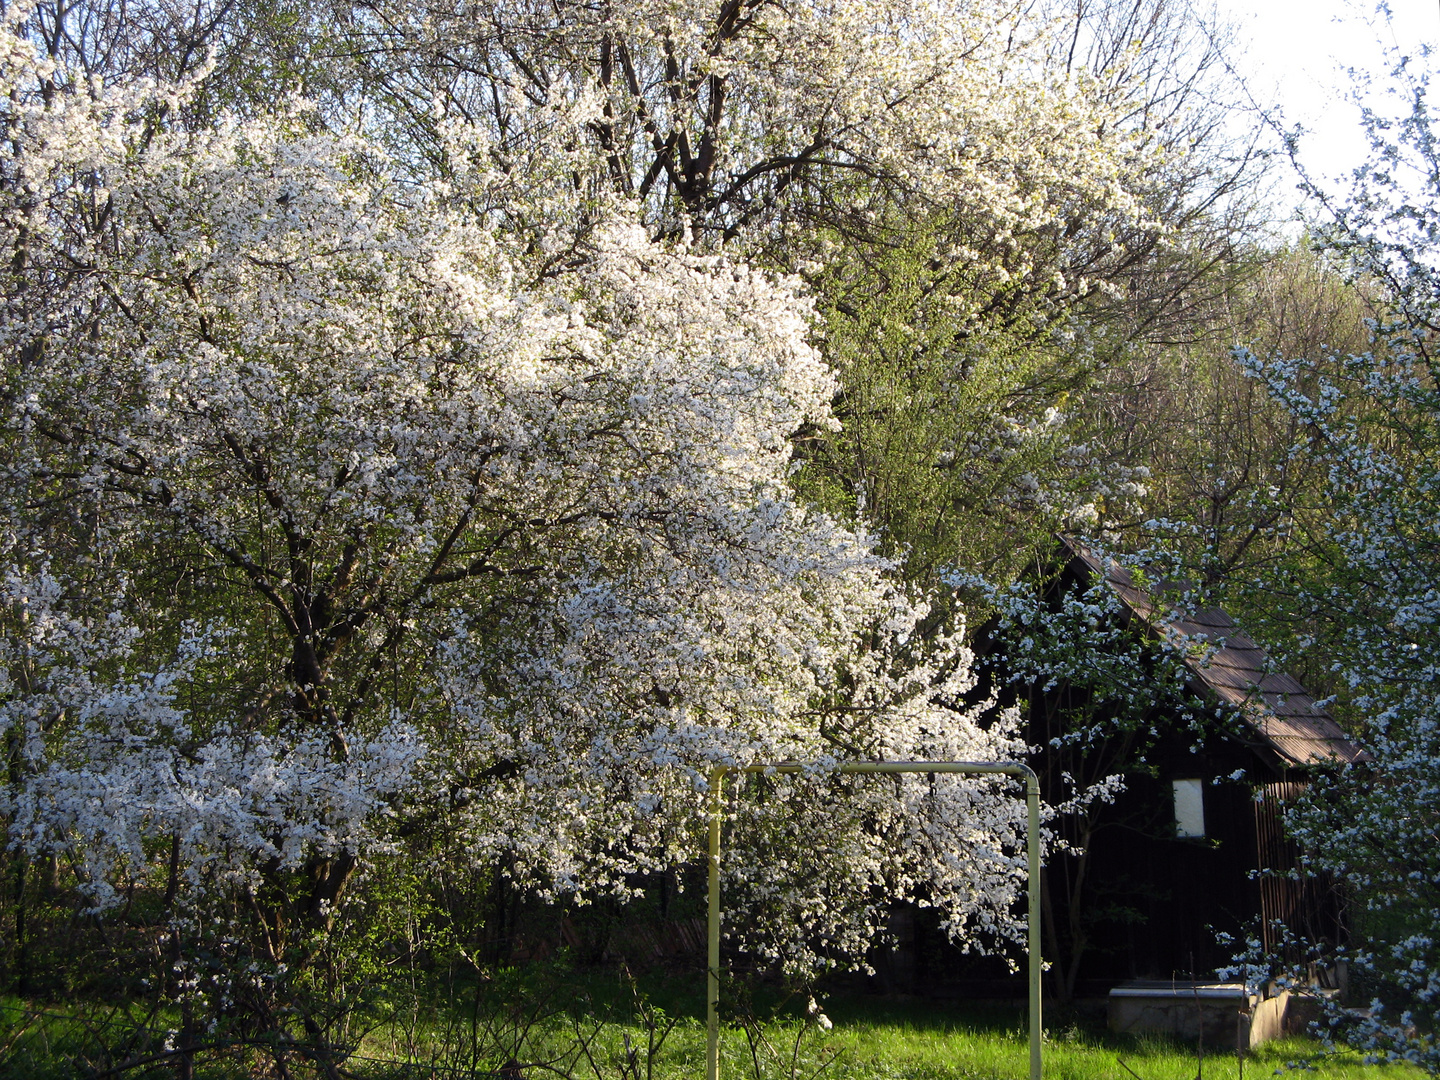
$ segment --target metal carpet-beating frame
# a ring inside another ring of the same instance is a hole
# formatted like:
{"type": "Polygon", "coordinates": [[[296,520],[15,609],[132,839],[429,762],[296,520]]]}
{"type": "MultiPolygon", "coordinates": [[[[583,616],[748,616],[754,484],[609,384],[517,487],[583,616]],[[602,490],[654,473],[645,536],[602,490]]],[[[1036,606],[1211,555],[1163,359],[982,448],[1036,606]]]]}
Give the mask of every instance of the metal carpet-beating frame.
{"type": "MultiPolygon", "coordinates": [[[[1011,762],[845,762],[837,767],[840,774],[938,773],[972,775],[1009,775],[1025,780],[1027,814],[1028,992],[1030,1080],[1041,1080],[1041,976],[1040,919],[1039,788],[1037,776],[1026,764],[1011,762]]],[[[801,764],[787,763],[771,765],[717,766],[710,772],[709,803],[707,1025],[706,1080],[719,1080],[720,887],[719,876],[723,781],[726,773],[800,773],[810,768],[801,764]]]]}

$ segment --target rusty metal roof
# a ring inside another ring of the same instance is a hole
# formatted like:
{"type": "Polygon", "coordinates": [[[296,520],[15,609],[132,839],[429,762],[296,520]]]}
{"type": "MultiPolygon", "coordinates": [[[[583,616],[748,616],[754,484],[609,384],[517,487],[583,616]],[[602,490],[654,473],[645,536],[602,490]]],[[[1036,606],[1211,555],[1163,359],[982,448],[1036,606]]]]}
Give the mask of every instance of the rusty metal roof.
{"type": "Polygon", "coordinates": [[[1126,568],[1067,538],[1066,546],[1095,574],[1111,587],[1128,610],[1144,621],[1157,636],[1181,649],[1187,667],[1203,690],[1220,702],[1232,706],[1258,736],[1262,745],[1278,756],[1282,765],[1295,767],[1363,761],[1365,753],[1349,739],[1331,715],[1318,705],[1295,678],[1276,670],[1269,655],[1237,626],[1227,613],[1217,608],[1203,609],[1188,614],[1162,609],[1126,568]]]}

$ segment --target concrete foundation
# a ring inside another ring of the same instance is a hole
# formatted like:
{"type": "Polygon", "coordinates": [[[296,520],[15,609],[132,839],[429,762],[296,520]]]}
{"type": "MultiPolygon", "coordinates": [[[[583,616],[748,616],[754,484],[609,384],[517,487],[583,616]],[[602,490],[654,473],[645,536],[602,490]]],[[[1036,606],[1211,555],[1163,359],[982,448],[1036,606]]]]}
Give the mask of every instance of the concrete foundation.
{"type": "Polygon", "coordinates": [[[1288,991],[1267,999],[1247,992],[1243,984],[1141,981],[1113,988],[1108,995],[1108,1022],[1111,1030],[1127,1033],[1164,1033],[1186,1041],[1196,1041],[1218,1053],[1246,1050],[1286,1032],[1286,1014],[1290,996],[1288,991]]]}

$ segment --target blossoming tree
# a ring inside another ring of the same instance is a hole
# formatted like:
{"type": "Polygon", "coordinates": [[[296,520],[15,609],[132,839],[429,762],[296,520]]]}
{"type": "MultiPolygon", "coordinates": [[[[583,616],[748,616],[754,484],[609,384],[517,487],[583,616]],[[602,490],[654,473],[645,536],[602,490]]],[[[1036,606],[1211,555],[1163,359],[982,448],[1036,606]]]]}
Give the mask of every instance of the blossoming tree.
{"type": "MultiPolygon", "coordinates": [[[[910,778],[868,787],[825,771],[836,757],[1015,758],[1014,718],[978,707],[960,627],[906,589],[863,528],[807,508],[791,487],[798,439],[832,432],[843,388],[818,351],[809,287],[824,290],[828,268],[881,249],[922,215],[939,238],[911,261],[924,270],[902,339],[945,344],[991,316],[1037,334],[1073,299],[1159,244],[1168,136],[1145,124],[1125,68],[1058,65],[1048,22],[980,3],[516,3],[484,8],[408,3],[294,4],[293,21],[249,4],[166,5],[129,21],[90,3],[14,8],[0,38],[0,233],[6,273],[0,420],[4,812],[19,875],[32,859],[65,858],[91,912],[111,916],[150,894],[155,968],[191,1024],[236,1008],[264,1026],[319,962],[384,868],[408,862],[444,875],[483,865],[544,893],[629,895],[648,872],[692,855],[706,766],[793,758],[817,765],[810,775],[756,778],[726,863],[737,934],[792,968],[863,950],[887,915],[881,895],[922,897],[961,941],[1007,935],[1020,875],[1017,804],[980,782],[910,778]]],[[[887,274],[883,258],[842,282],[852,292],[887,274]]]]}
{"type": "Polygon", "coordinates": [[[166,985],[195,1023],[272,992],[314,963],[366,874],[425,835],[444,835],[425,855],[471,866],[505,859],[513,877],[547,892],[627,893],[639,873],[692,855],[706,765],[786,759],[817,762],[815,775],[778,785],[748,813],[727,869],[757,946],[787,964],[861,950],[885,916],[871,889],[923,890],[958,934],[1005,933],[1021,876],[1018,808],[1004,792],[968,781],[861,790],[825,774],[836,756],[1008,759],[1017,753],[1009,721],[967,707],[968,655],[957,636],[918,639],[926,608],[895,586],[864,533],[800,506],[787,486],[794,430],[829,426],[834,380],[807,339],[809,308],[793,286],[732,260],[654,243],[620,215],[507,231],[481,204],[507,177],[474,167],[443,188],[408,182],[408,166],[362,135],[315,134],[306,109],[186,130],[163,121],[186,107],[195,83],[69,86],[17,31],[13,14],[0,37],[6,143],[0,158],[0,238],[7,256],[0,433],[3,630],[0,712],[9,769],[0,802],[17,860],[61,855],[97,915],[153,892],[166,985]],[[830,842],[796,846],[787,867],[764,854],[824,816],[830,842]],[[202,937],[213,967],[194,966],[202,937]]]}
{"type": "Polygon", "coordinates": [[[1314,611],[1312,647],[1324,650],[1368,761],[1311,783],[1286,820],[1306,852],[1305,869],[1335,881],[1354,901],[1355,942],[1337,954],[1316,951],[1304,959],[1348,963],[1351,981],[1371,1005],[1361,1013],[1332,1009],[1331,1029],[1371,1056],[1414,1061],[1432,1075],[1440,1071],[1434,1033],[1440,999],[1440,959],[1433,930],[1440,920],[1440,863],[1435,838],[1440,812],[1440,730],[1436,721],[1436,628],[1440,623],[1436,537],[1440,522],[1436,493],[1440,477],[1440,403],[1435,379],[1436,267],[1440,265],[1440,207],[1436,201],[1440,146],[1427,101],[1428,85],[1399,62],[1395,86],[1404,112],[1397,119],[1367,113],[1372,160],[1356,172],[1350,198],[1340,201],[1311,185],[1330,213],[1322,250],[1384,299],[1369,351],[1319,362],[1242,355],[1244,365],[1297,422],[1303,437],[1293,451],[1325,467],[1328,512],[1299,554],[1305,572],[1279,582],[1297,593],[1297,612],[1314,611]]]}

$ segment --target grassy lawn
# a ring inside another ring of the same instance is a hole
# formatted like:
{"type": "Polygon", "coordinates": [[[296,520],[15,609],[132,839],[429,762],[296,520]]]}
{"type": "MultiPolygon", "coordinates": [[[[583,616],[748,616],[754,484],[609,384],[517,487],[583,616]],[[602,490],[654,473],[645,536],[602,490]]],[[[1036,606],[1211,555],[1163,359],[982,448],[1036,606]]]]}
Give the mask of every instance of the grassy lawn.
{"type": "MultiPolygon", "coordinates": [[[[1029,1073],[1024,1010],[962,1002],[947,1003],[888,999],[864,995],[834,996],[823,1003],[833,1027],[826,1032],[803,1020],[802,1002],[759,991],[744,1013],[765,1018],[760,1022],[730,1023],[722,1035],[722,1076],[727,1080],[808,1080],[814,1076],[844,1080],[1025,1080],[1029,1073]]],[[[489,1059],[547,1063],[529,1075],[559,1074],[598,1080],[696,1080],[704,1075],[705,1039],[701,988],[698,979],[648,980],[636,988],[617,978],[594,977],[555,989],[552,1009],[542,1009],[522,1045],[492,1047],[489,1059]]],[[[1259,1080],[1319,1054],[1318,1042],[1301,1037],[1267,1043],[1240,1061],[1231,1049],[1215,1048],[1200,1062],[1194,1045],[1183,1046],[1169,1039],[1114,1035],[1099,1022],[1076,1023],[1062,1019],[1046,1030],[1044,1078],[1055,1080],[1259,1080]]],[[[433,1076],[452,1075],[445,1066],[463,1066],[465,1038],[447,1039],[434,1023],[418,1025],[419,1042],[406,1043],[404,1025],[372,1029],[359,1054],[394,1060],[428,1060],[439,1066],[433,1076]]],[[[1364,1065],[1356,1054],[1311,1062],[1312,1071],[1291,1074],[1325,1080],[1418,1080],[1424,1074],[1410,1066],[1364,1065]]],[[[452,1017],[464,1015],[463,1003],[455,1003],[452,1017]]]]}
{"type": "MultiPolygon", "coordinates": [[[[841,1053],[836,1062],[841,1077],[908,1080],[1023,1080],[1028,1076],[1028,1050],[1023,1014],[961,1006],[877,1002],[836,1003],[830,1011],[836,1026],[824,1042],[841,1053]]],[[[1183,1046],[1169,1039],[1114,1035],[1097,1025],[1071,1024],[1047,1029],[1044,1050],[1044,1076],[1049,1080],[1107,1080],[1137,1077],[1141,1080],[1237,1080],[1270,1076],[1289,1063],[1316,1053],[1317,1043],[1307,1039],[1290,1039],[1264,1044],[1242,1061],[1216,1047],[1200,1062],[1194,1045],[1183,1046]]],[[[1340,1080],[1409,1080],[1423,1075],[1413,1068],[1364,1066],[1354,1056],[1321,1064],[1309,1076],[1340,1080]]]]}
{"type": "MultiPolygon", "coordinates": [[[[549,980],[542,989],[529,979],[495,979],[477,988],[473,983],[437,996],[428,1010],[379,1006],[338,1034],[352,1052],[343,1068],[358,1080],[450,1080],[495,1076],[511,1058],[525,1064],[525,1080],[699,1080],[704,1074],[705,1037],[700,987],[696,979],[646,980],[641,987],[611,975],[549,980]]],[[[1029,1064],[1023,1011],[996,1006],[894,1000],[862,995],[834,996],[823,1004],[833,1027],[826,1032],[803,1019],[802,1002],[761,991],[736,1015],[764,1016],[764,1021],[729,1024],[724,1032],[722,1077],[734,1080],[1026,1080],[1029,1064]]],[[[1055,1080],[1259,1080],[1317,1052],[1317,1044],[1303,1038],[1272,1042],[1239,1061],[1231,1050],[1198,1061],[1195,1048],[1162,1039],[1116,1036],[1097,1023],[1071,1023],[1060,1016],[1046,1033],[1044,1077],[1055,1080]]],[[[56,1079],[101,1074],[117,1060],[99,1051],[100,1016],[110,1016],[109,1039],[119,1038],[125,1027],[113,1005],[89,1010],[82,1022],[61,1019],[79,1012],[75,1005],[38,1008],[12,998],[0,1000],[0,1078],[56,1079]]],[[[1408,1066],[1367,1066],[1351,1056],[1318,1062],[1308,1076],[1323,1080],[1416,1080],[1423,1074],[1408,1066]]],[[[263,1051],[217,1054],[197,1062],[197,1077],[232,1078],[280,1075],[263,1051]]],[[[132,1078],[175,1076],[174,1061],[159,1060],[118,1075],[132,1078]]],[[[286,1067],[293,1078],[315,1076],[313,1066],[291,1054],[286,1067]]]]}

